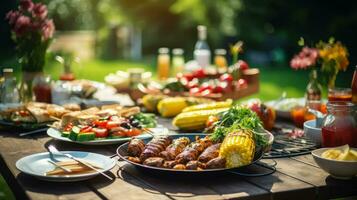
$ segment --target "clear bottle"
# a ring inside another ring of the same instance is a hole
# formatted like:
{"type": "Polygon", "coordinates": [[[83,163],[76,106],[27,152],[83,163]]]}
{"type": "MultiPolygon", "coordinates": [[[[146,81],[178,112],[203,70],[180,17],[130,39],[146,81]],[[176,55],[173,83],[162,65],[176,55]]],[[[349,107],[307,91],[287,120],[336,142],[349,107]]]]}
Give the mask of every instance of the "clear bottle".
{"type": "Polygon", "coordinates": [[[158,53],[157,69],[158,79],[161,80],[165,80],[169,77],[170,73],[170,60],[169,49],[164,47],[163,48],[159,48],[158,53]]]}
{"type": "Polygon", "coordinates": [[[185,63],[185,62],[183,54],[184,54],[184,50],[180,48],[176,48],[171,52],[173,53],[172,64],[173,71],[172,74],[174,76],[176,76],[176,74],[184,71],[185,63]]]}
{"type": "Polygon", "coordinates": [[[194,58],[200,67],[209,67],[211,62],[211,53],[210,49],[206,40],[207,38],[207,30],[206,26],[200,25],[197,27],[198,33],[198,40],[195,45],[194,54],[194,58]]]}
{"type": "Polygon", "coordinates": [[[316,70],[312,70],[310,76],[310,80],[307,86],[306,91],[306,98],[308,101],[311,100],[321,100],[322,88],[322,87],[319,83],[317,79],[317,72],[316,70]]]}
{"type": "Polygon", "coordinates": [[[219,71],[223,71],[223,72],[227,71],[227,66],[226,53],[227,53],[225,49],[215,49],[215,55],[214,59],[215,65],[219,71]]]}
{"type": "Polygon", "coordinates": [[[4,103],[18,103],[20,102],[20,98],[19,91],[17,87],[16,79],[13,75],[13,69],[11,68],[4,68],[3,71],[4,81],[1,87],[1,102],[4,103]]]}

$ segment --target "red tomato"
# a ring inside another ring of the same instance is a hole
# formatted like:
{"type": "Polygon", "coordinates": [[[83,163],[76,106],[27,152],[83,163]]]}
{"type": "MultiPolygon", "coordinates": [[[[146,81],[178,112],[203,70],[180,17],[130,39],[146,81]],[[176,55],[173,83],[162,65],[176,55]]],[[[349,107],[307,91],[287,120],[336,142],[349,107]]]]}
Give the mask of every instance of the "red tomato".
{"type": "Polygon", "coordinates": [[[201,92],[205,90],[213,90],[213,88],[212,84],[206,82],[204,83],[199,87],[199,91],[201,92]]]}
{"type": "Polygon", "coordinates": [[[106,120],[97,120],[93,122],[94,125],[102,128],[105,128],[108,121],[106,120]]]}
{"type": "Polygon", "coordinates": [[[92,129],[95,133],[96,137],[103,138],[108,136],[108,130],[103,128],[94,128],[92,129]]]}
{"type": "Polygon", "coordinates": [[[193,71],[193,77],[196,78],[205,78],[206,76],[205,72],[203,68],[200,68],[193,71]]]}
{"type": "Polygon", "coordinates": [[[182,76],[188,80],[186,81],[191,81],[194,77],[192,73],[187,73],[182,76]]]}
{"type": "Polygon", "coordinates": [[[108,129],[111,129],[119,126],[120,125],[120,121],[108,121],[106,125],[107,130],[108,129]]]}
{"type": "Polygon", "coordinates": [[[70,123],[66,125],[64,129],[64,131],[71,131],[72,127],[73,129],[73,125],[74,124],[70,123]]]}
{"type": "Polygon", "coordinates": [[[82,128],[81,127],[80,133],[84,133],[91,132],[92,131],[92,127],[90,126],[86,126],[82,128]]]}
{"type": "Polygon", "coordinates": [[[139,135],[142,133],[142,130],[134,128],[135,129],[129,129],[126,133],[127,136],[131,137],[139,135]]]}
{"type": "Polygon", "coordinates": [[[237,82],[236,87],[238,90],[244,88],[248,87],[248,83],[247,82],[245,79],[239,79],[237,82]]]}
{"type": "Polygon", "coordinates": [[[224,89],[220,84],[218,85],[216,85],[213,90],[213,93],[223,93],[224,89]]]}
{"type": "Polygon", "coordinates": [[[244,71],[244,70],[249,69],[249,65],[247,64],[248,63],[242,60],[239,60],[238,63],[239,68],[244,71]]]}
{"type": "Polygon", "coordinates": [[[190,94],[194,95],[200,92],[200,89],[197,87],[193,87],[195,88],[191,88],[189,92],[190,94]]]}
{"type": "Polygon", "coordinates": [[[233,76],[230,74],[224,73],[226,74],[221,75],[219,79],[221,80],[219,81],[222,81],[230,83],[233,81],[233,76]]]}
{"type": "Polygon", "coordinates": [[[203,96],[210,96],[208,95],[212,94],[212,90],[211,89],[207,89],[201,92],[202,97],[203,96]]]}

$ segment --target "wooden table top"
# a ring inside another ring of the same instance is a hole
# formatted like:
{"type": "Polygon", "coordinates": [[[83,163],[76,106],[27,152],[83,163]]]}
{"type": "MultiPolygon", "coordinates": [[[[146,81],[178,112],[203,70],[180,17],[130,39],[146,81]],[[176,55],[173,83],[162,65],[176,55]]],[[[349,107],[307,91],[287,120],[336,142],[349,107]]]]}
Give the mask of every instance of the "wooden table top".
{"type": "MultiPolygon", "coordinates": [[[[357,179],[347,180],[336,180],[320,169],[314,161],[311,155],[306,155],[288,158],[265,159],[261,161],[269,164],[277,161],[277,171],[271,175],[259,177],[244,177],[228,173],[210,177],[201,178],[179,179],[175,177],[166,177],[143,173],[133,166],[122,161],[118,161],[118,165],[111,170],[110,176],[115,177],[114,181],[110,181],[103,177],[99,176],[87,181],[68,183],[55,183],[42,181],[30,176],[21,173],[14,167],[17,160],[28,155],[46,151],[45,146],[53,144],[61,150],[79,150],[99,153],[110,156],[114,154],[118,145],[94,146],[87,146],[53,140],[43,133],[25,137],[18,137],[17,134],[0,131],[0,169],[2,174],[14,193],[17,199],[42,199],[46,200],[57,199],[124,199],[128,200],[135,199],[245,199],[323,199],[357,195],[357,179]]],[[[261,173],[266,170],[252,166],[251,170],[261,173]]]]}

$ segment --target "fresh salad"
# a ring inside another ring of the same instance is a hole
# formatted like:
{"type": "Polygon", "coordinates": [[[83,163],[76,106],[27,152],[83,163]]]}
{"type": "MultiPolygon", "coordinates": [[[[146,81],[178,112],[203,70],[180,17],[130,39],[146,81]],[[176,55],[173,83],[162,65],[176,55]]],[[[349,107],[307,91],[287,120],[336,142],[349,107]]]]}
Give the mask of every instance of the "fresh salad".
{"type": "Polygon", "coordinates": [[[110,139],[137,136],[148,130],[146,129],[156,127],[156,122],[155,115],[151,114],[138,113],[127,118],[114,115],[97,119],[88,124],[84,125],[74,125],[73,123],[69,123],[65,125],[61,132],[62,137],[66,137],[74,141],[87,141],[101,139],[110,139]]]}

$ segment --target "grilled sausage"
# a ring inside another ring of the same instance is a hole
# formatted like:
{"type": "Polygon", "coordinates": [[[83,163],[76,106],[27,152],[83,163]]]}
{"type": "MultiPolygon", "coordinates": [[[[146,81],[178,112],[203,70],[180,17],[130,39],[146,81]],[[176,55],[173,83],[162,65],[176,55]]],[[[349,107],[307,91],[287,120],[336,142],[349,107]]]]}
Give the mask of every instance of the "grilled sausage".
{"type": "Polygon", "coordinates": [[[180,170],[185,170],[186,169],[185,165],[181,164],[178,164],[174,166],[173,169],[180,170]]]}
{"type": "Polygon", "coordinates": [[[198,157],[198,160],[201,162],[206,163],[214,158],[218,157],[219,153],[219,151],[221,143],[216,143],[218,144],[215,144],[211,146],[210,146],[204,150],[202,154],[198,157]]]}
{"type": "Polygon", "coordinates": [[[184,149],[190,142],[189,138],[185,137],[181,137],[174,140],[173,140],[172,144],[169,145],[165,150],[160,153],[160,156],[164,158],[166,160],[174,160],[176,156],[184,150],[184,149]]]}
{"type": "Polygon", "coordinates": [[[146,159],[143,163],[145,165],[156,167],[162,167],[164,163],[164,159],[160,157],[150,157],[146,159]]]}
{"type": "Polygon", "coordinates": [[[206,167],[205,164],[198,161],[189,161],[186,165],[186,169],[193,170],[198,170],[200,167],[200,169],[204,169],[206,167]]]}
{"type": "Polygon", "coordinates": [[[163,165],[164,168],[168,168],[171,169],[178,163],[174,160],[172,161],[165,161],[163,165]]]}
{"type": "Polygon", "coordinates": [[[225,158],[219,157],[215,157],[217,158],[214,158],[207,163],[206,166],[207,169],[212,169],[225,168],[226,161],[225,158]]]}
{"type": "Polygon", "coordinates": [[[171,143],[171,139],[167,136],[163,136],[159,137],[154,137],[145,147],[143,151],[140,155],[140,159],[143,161],[148,158],[151,157],[157,157],[161,151],[165,150],[166,147],[171,143]]]}
{"type": "Polygon", "coordinates": [[[140,158],[136,157],[134,157],[128,156],[127,158],[128,160],[133,162],[136,163],[141,163],[141,162],[140,158]]]}
{"type": "Polygon", "coordinates": [[[212,141],[207,137],[205,138],[196,140],[196,141],[192,143],[184,149],[185,150],[178,155],[177,155],[175,159],[178,163],[182,164],[186,164],[188,162],[193,160],[197,160],[198,157],[201,152],[209,146],[212,145],[212,141]]]}
{"type": "Polygon", "coordinates": [[[143,140],[135,138],[132,138],[129,143],[128,146],[128,154],[131,156],[137,157],[140,156],[140,155],[143,151],[145,147],[145,144],[143,140]]]}

